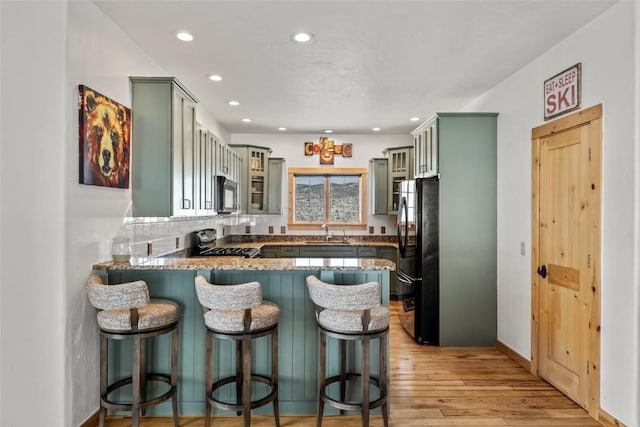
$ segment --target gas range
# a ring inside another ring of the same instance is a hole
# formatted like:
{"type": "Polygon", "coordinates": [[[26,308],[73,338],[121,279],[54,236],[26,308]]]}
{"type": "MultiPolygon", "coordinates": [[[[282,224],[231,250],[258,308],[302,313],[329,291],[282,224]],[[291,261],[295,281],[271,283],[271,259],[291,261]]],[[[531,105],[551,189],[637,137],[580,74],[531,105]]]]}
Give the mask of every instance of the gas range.
{"type": "Polygon", "coordinates": [[[217,246],[216,242],[217,234],[215,229],[205,229],[192,232],[192,245],[191,256],[242,256],[246,258],[256,258],[260,257],[260,249],[258,248],[223,246],[217,246]]]}
{"type": "Polygon", "coordinates": [[[242,256],[246,258],[256,258],[260,257],[260,248],[233,247],[209,247],[207,248],[200,248],[199,252],[196,256],[242,256]]]}

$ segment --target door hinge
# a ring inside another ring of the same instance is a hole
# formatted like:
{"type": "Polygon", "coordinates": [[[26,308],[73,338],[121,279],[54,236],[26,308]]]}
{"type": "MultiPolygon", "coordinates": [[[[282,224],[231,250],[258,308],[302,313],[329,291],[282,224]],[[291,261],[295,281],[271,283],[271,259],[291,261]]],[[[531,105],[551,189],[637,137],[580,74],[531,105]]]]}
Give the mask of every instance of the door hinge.
{"type": "Polygon", "coordinates": [[[590,146],[588,149],[588,160],[591,161],[592,159],[592,150],[590,146]]]}
{"type": "Polygon", "coordinates": [[[587,373],[588,374],[590,373],[590,369],[589,362],[587,359],[586,363],[587,373]]]}
{"type": "Polygon", "coordinates": [[[588,254],[587,259],[587,267],[590,268],[591,268],[591,256],[592,255],[588,254]]]}

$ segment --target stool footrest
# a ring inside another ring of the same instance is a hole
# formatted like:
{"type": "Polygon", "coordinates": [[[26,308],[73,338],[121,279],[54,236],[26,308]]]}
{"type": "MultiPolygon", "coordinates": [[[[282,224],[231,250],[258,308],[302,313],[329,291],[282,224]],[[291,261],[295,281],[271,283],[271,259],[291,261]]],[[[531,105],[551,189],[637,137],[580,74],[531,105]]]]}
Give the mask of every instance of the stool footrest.
{"type": "MultiPolygon", "coordinates": [[[[327,404],[341,410],[347,410],[362,411],[363,407],[363,403],[348,403],[329,397],[325,391],[330,384],[339,383],[341,379],[340,374],[325,378],[324,390],[321,390],[320,397],[327,404]]],[[[387,401],[387,390],[382,388],[380,384],[380,380],[378,378],[370,376],[369,379],[369,383],[379,389],[381,396],[378,398],[369,402],[369,408],[372,409],[383,406],[387,401]]],[[[361,375],[356,373],[347,373],[345,376],[347,381],[356,381],[361,380],[361,375]]]]}
{"type": "MultiPolygon", "coordinates": [[[[176,386],[171,386],[171,378],[169,375],[154,373],[147,373],[145,376],[147,382],[154,381],[159,381],[170,385],[169,389],[164,393],[154,398],[140,401],[139,405],[140,409],[144,409],[155,406],[173,397],[176,393],[176,386]]],[[[111,410],[127,411],[132,409],[132,402],[119,402],[108,399],[108,395],[114,391],[126,385],[132,384],[132,377],[130,376],[119,380],[113,383],[108,386],[106,394],[101,395],[101,402],[104,407],[111,410]]]]}
{"type": "MultiPolygon", "coordinates": [[[[207,399],[213,406],[230,411],[242,411],[244,407],[242,403],[234,402],[228,402],[217,399],[213,395],[216,390],[225,385],[233,383],[237,383],[237,378],[235,375],[222,378],[216,381],[212,385],[212,389],[211,393],[207,395],[207,399]]],[[[265,384],[271,387],[271,391],[265,396],[252,402],[251,400],[250,408],[253,409],[266,405],[276,399],[278,387],[274,383],[272,378],[264,375],[256,374],[251,374],[251,381],[265,384]]]]}

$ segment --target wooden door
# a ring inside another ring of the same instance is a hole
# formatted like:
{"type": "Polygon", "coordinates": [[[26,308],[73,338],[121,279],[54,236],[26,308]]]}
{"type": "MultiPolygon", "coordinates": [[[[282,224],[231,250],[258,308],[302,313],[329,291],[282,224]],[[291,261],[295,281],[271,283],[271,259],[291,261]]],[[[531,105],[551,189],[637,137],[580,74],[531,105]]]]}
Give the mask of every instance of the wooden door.
{"type": "Polygon", "coordinates": [[[533,129],[533,222],[532,281],[533,285],[532,364],[538,374],[583,407],[596,419],[599,405],[600,289],[600,236],[601,106],[597,106],[533,129]]]}

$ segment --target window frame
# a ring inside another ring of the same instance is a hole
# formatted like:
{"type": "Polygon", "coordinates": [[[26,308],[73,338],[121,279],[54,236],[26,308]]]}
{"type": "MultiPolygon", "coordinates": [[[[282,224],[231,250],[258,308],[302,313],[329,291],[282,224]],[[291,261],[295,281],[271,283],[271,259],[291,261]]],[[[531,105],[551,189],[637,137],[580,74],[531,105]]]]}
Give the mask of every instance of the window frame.
{"type": "Polygon", "coordinates": [[[288,168],[288,185],[289,189],[288,200],[288,228],[296,230],[315,229],[321,225],[326,223],[329,227],[336,226],[342,229],[359,230],[364,230],[367,226],[367,207],[366,203],[367,199],[367,168],[288,168]],[[295,175],[309,175],[330,177],[333,176],[355,175],[360,176],[360,219],[356,222],[327,222],[323,221],[317,222],[294,222],[295,196],[295,175]]]}

